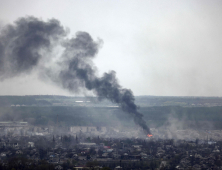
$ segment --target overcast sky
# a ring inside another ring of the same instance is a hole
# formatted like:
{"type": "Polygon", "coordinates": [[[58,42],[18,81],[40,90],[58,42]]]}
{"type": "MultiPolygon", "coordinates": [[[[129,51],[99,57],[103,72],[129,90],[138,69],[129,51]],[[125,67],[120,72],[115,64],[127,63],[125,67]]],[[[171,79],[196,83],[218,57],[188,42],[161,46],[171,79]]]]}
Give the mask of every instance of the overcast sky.
{"type": "MultiPolygon", "coordinates": [[[[20,17],[29,16],[34,16],[46,20],[53,18],[60,20],[61,24],[70,29],[70,35],[74,35],[78,31],[87,31],[94,39],[101,38],[104,42],[103,46],[94,60],[100,75],[104,72],[115,70],[120,83],[124,87],[131,89],[135,95],[183,96],[222,96],[222,47],[222,1],[218,0],[166,0],[63,0],[37,0],[33,1],[27,0],[0,0],[0,27],[12,22],[20,17]]],[[[32,74],[26,76],[18,77],[0,82],[0,95],[26,95],[39,94],[68,95],[69,93],[43,81],[38,80],[36,75],[32,74]]]]}

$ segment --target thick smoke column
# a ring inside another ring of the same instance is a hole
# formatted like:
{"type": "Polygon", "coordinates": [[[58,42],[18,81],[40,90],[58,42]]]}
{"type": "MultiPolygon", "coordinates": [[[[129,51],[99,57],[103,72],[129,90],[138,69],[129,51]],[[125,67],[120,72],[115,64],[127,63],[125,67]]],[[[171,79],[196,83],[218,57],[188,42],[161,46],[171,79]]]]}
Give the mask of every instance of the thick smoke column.
{"type": "Polygon", "coordinates": [[[58,20],[53,19],[46,22],[33,17],[19,18],[13,25],[7,25],[0,31],[0,78],[3,79],[12,77],[30,72],[34,69],[37,70],[39,69],[39,73],[46,78],[48,78],[59,86],[72,92],[75,93],[85,89],[92,91],[101,99],[105,98],[119,105],[123,111],[131,115],[134,119],[135,123],[142,127],[148,134],[150,131],[138,110],[132,91],[128,89],[122,88],[119,84],[114,71],[110,71],[109,73],[105,73],[101,78],[97,76],[96,68],[93,63],[92,59],[95,57],[102,42],[102,40],[94,41],[88,33],[84,32],[77,32],[75,37],[71,38],[67,38],[68,31],[62,26],[58,20]],[[53,49],[60,47],[63,51],[60,56],[51,57],[53,49]]]}

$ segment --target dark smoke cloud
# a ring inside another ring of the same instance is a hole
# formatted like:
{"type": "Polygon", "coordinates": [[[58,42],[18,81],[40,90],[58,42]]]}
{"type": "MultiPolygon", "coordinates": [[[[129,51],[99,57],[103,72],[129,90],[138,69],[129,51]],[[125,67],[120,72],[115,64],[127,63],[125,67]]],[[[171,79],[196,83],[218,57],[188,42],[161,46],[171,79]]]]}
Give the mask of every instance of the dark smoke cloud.
{"type": "Polygon", "coordinates": [[[26,73],[28,71],[32,71],[33,67],[37,66],[40,60],[43,56],[41,55],[41,51],[50,51],[54,42],[58,41],[58,39],[65,36],[66,32],[60,24],[58,20],[53,19],[45,22],[33,17],[26,18],[21,18],[16,21],[14,25],[8,25],[3,28],[0,33],[0,67],[1,67],[0,71],[0,75],[2,79],[15,76],[22,73],[26,73]]]}
{"type": "Polygon", "coordinates": [[[56,84],[74,93],[79,92],[82,88],[92,91],[101,99],[106,98],[120,106],[122,110],[132,116],[136,124],[140,126],[148,133],[150,133],[150,131],[138,110],[132,91],[128,89],[122,88],[119,84],[114,71],[110,71],[109,73],[105,73],[102,77],[97,77],[97,72],[92,60],[96,55],[102,43],[102,40],[94,41],[88,33],[84,32],[77,32],[75,37],[70,39],[66,37],[67,32],[58,20],[53,19],[46,22],[33,17],[19,18],[13,25],[7,25],[1,30],[0,39],[0,55],[1,67],[0,74],[1,78],[9,78],[24,73],[30,72],[32,69],[37,68],[41,60],[48,57],[55,46],[59,46],[63,48],[63,52],[57,61],[53,60],[49,60],[54,67],[51,67],[44,65],[40,72],[44,77],[49,79],[56,84]]]}

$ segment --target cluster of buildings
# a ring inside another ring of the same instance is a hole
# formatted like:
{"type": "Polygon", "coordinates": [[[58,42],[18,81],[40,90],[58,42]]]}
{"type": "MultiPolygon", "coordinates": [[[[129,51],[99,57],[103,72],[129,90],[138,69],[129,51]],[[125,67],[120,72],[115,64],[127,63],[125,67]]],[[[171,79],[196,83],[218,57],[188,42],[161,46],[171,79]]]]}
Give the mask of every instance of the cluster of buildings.
{"type": "Polygon", "coordinates": [[[71,127],[67,129],[61,129],[57,127],[40,127],[30,126],[25,122],[0,122],[0,169],[5,169],[9,168],[10,160],[13,158],[24,159],[28,161],[30,165],[36,166],[40,164],[44,161],[54,169],[101,169],[105,167],[112,169],[176,169],[180,170],[191,169],[222,169],[222,132],[219,130],[179,130],[173,131],[169,129],[151,129],[153,137],[146,137],[139,128],[132,131],[122,131],[114,128],[102,127],[87,127],[81,126],[71,127]]]}
{"type": "Polygon", "coordinates": [[[0,167],[5,167],[9,166],[9,160],[14,157],[19,158],[24,158],[31,161],[31,164],[39,165],[43,160],[54,167],[54,169],[101,169],[108,166],[111,169],[178,169],[182,170],[189,169],[222,169],[222,142],[197,139],[193,141],[166,139],[144,138],[145,139],[137,138],[102,138],[99,136],[89,137],[86,133],[81,132],[73,136],[72,134],[56,135],[51,134],[42,136],[38,135],[30,136],[1,136],[0,141],[0,167]]]}

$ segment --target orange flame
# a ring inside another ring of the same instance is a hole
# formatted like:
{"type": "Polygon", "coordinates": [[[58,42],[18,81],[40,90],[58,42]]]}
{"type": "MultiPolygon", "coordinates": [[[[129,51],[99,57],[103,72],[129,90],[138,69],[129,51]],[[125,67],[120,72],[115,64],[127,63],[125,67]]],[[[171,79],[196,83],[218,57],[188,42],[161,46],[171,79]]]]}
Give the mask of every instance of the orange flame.
{"type": "Polygon", "coordinates": [[[154,136],[151,134],[146,135],[149,137],[150,137],[154,136]]]}

